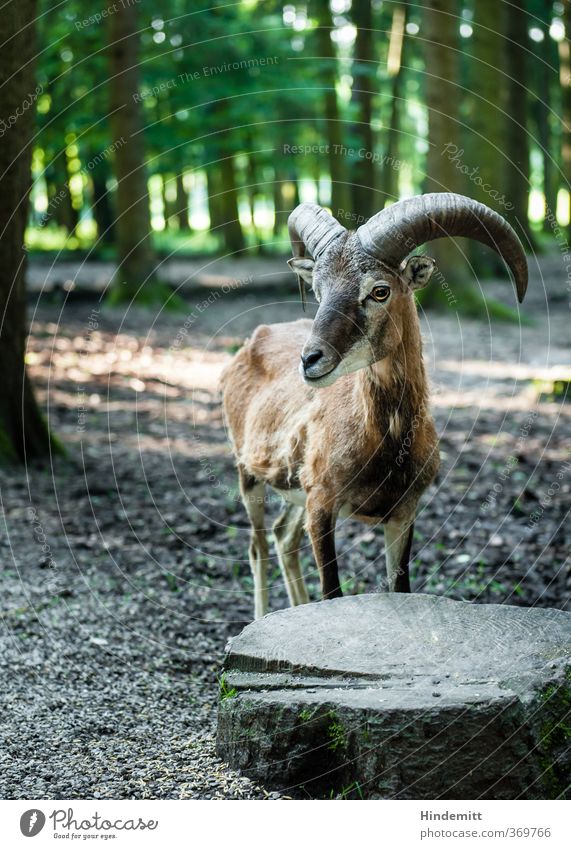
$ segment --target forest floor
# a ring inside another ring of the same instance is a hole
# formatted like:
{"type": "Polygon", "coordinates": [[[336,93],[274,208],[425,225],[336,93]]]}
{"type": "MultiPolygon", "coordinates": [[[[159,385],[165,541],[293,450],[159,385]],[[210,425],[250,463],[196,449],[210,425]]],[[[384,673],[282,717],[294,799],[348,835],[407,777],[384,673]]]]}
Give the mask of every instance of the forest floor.
{"type": "MultiPolygon", "coordinates": [[[[244,337],[259,323],[301,317],[294,295],[273,297],[243,287],[227,295],[216,291],[188,304],[188,313],[155,315],[140,309],[100,309],[95,301],[44,304],[30,311],[29,368],[53,429],[67,449],[67,458],[1,474],[3,607],[1,639],[2,701],[0,763],[0,798],[266,798],[273,795],[223,766],[214,750],[219,673],[225,645],[252,617],[252,584],[247,559],[248,529],[222,419],[216,385],[220,371],[244,337]]],[[[561,394],[571,378],[570,293],[561,258],[550,255],[533,268],[529,294],[522,311],[534,323],[523,325],[461,319],[455,309],[422,315],[425,354],[433,388],[433,406],[441,441],[442,470],[421,503],[413,544],[412,581],[414,591],[476,602],[571,608],[571,526],[567,520],[571,501],[571,405],[561,394]]],[[[338,548],[345,593],[377,590],[384,570],[383,531],[346,521],[338,525],[338,548]]],[[[271,575],[271,609],[286,606],[286,596],[275,560],[271,575]]],[[[307,540],[301,553],[313,600],[318,598],[318,583],[307,540]]],[[[486,289],[513,306],[511,284],[492,281],[486,289]]],[[[276,514],[279,499],[269,498],[269,513],[276,514]]]]}

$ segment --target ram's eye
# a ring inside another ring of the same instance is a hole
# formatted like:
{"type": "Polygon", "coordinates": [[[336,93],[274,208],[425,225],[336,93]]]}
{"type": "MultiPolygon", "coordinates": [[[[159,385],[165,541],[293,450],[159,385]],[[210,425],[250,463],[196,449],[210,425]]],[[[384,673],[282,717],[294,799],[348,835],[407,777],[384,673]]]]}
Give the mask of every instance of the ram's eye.
{"type": "Polygon", "coordinates": [[[386,284],[382,284],[376,286],[371,290],[370,295],[374,300],[380,303],[386,301],[389,297],[391,293],[391,288],[386,284]]]}

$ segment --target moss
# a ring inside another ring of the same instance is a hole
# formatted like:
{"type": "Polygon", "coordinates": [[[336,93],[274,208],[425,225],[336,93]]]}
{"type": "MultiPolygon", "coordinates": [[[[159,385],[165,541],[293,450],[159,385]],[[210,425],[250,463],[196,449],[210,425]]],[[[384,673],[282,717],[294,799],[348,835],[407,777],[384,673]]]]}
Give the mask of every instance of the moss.
{"type": "Polygon", "coordinates": [[[564,682],[559,685],[550,685],[545,688],[540,695],[540,710],[543,717],[539,732],[540,740],[540,756],[539,760],[543,775],[542,780],[549,798],[567,798],[569,791],[568,779],[563,773],[559,759],[563,753],[571,748],[571,668],[566,673],[564,682]]]}

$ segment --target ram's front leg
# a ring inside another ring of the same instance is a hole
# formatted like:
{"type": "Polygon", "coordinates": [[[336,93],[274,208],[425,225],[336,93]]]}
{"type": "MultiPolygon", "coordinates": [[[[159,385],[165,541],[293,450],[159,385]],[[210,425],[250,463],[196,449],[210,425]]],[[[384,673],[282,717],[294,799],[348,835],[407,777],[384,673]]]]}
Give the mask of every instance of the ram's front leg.
{"type": "Polygon", "coordinates": [[[403,520],[390,520],[385,524],[384,529],[386,556],[386,565],[389,591],[410,593],[409,564],[414,525],[414,516],[403,520]]]}
{"type": "Polygon", "coordinates": [[[342,596],[342,592],[339,583],[338,567],[335,548],[335,530],[336,514],[325,501],[317,496],[308,496],[307,505],[307,530],[310,537],[314,554],[320,577],[323,599],[329,599],[342,596]]]}

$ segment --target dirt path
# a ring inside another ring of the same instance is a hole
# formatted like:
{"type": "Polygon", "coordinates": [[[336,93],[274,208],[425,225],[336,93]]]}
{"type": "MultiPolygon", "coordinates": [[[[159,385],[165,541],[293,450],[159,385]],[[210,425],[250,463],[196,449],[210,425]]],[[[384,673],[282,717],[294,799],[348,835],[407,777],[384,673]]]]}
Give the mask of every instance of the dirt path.
{"type": "MultiPolygon", "coordinates": [[[[299,306],[246,290],[230,297],[208,292],[189,305],[188,315],[104,312],[91,303],[44,307],[35,315],[28,360],[54,428],[68,449],[68,460],[2,475],[2,675],[0,794],[3,798],[264,798],[266,793],[220,765],[214,754],[217,676],[226,640],[250,619],[251,583],[247,561],[247,530],[214,386],[220,370],[244,335],[260,322],[300,317],[299,306]]],[[[459,320],[456,312],[422,317],[443,461],[441,476],[424,500],[414,535],[413,590],[475,601],[569,608],[570,590],[571,405],[549,392],[555,379],[571,379],[569,295],[559,257],[551,257],[535,270],[525,311],[536,323],[525,326],[459,320]]],[[[383,574],[382,532],[345,521],[337,534],[345,592],[375,591],[383,574]]],[[[271,606],[286,606],[285,594],[276,564],[271,577],[271,606]]],[[[317,577],[306,542],[303,557],[313,598],[317,598],[317,577]]],[[[509,284],[492,287],[505,301],[514,304],[509,284]]]]}

